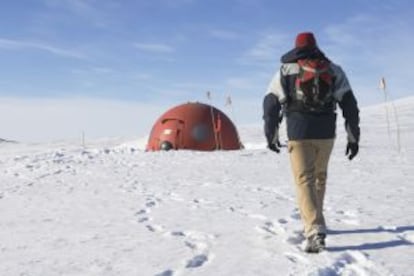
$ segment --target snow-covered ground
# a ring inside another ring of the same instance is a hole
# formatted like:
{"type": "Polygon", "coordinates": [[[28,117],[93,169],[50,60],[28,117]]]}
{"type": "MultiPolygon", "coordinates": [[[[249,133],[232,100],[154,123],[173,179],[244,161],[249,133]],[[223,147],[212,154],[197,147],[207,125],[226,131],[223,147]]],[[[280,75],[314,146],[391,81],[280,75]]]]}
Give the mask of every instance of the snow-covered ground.
{"type": "Polygon", "coordinates": [[[325,213],[329,228],[327,251],[315,255],[303,254],[302,227],[296,206],[288,156],[285,150],[279,155],[266,150],[261,126],[240,128],[241,138],[246,146],[246,150],[213,153],[182,151],[148,153],[144,151],[145,139],[105,139],[88,142],[85,150],[81,148],[78,141],[43,144],[0,143],[0,275],[271,275],[413,275],[414,249],[414,97],[396,102],[400,127],[401,152],[398,148],[394,116],[390,105],[391,136],[388,135],[384,106],[364,108],[361,113],[362,138],[359,156],[351,162],[344,157],[345,143],[342,122],[338,119],[338,137],[330,164],[325,213]]]}

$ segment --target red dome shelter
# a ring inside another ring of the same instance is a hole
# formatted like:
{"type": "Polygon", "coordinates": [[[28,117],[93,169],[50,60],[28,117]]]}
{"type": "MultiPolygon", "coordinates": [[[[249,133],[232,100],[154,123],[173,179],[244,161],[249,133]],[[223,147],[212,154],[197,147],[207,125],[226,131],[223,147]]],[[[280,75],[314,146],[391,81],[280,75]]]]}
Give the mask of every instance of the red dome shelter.
{"type": "Polygon", "coordinates": [[[175,107],[167,111],[157,120],[152,129],[146,150],[153,151],[175,149],[185,149],[206,151],[221,150],[237,150],[242,148],[236,128],[230,119],[222,112],[212,106],[200,103],[187,103],[175,107]]]}

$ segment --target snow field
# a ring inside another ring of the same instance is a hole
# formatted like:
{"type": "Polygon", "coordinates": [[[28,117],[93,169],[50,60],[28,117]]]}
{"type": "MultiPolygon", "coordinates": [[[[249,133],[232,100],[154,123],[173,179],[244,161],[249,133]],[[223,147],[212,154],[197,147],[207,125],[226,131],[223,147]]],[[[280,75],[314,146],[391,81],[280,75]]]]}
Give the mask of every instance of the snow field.
{"type": "Polygon", "coordinates": [[[142,142],[120,139],[95,141],[83,149],[76,142],[65,142],[45,144],[1,144],[0,169],[0,275],[299,275],[411,275],[414,261],[414,193],[412,188],[414,163],[413,146],[414,126],[412,122],[414,102],[412,97],[403,102],[398,102],[402,149],[399,153],[395,143],[395,130],[389,138],[382,106],[363,109],[361,113],[362,135],[360,153],[352,163],[344,157],[345,139],[341,120],[338,120],[338,135],[330,165],[326,198],[325,213],[328,225],[327,251],[316,255],[305,254],[302,250],[304,240],[291,177],[289,158],[285,147],[279,155],[266,150],[261,125],[241,128],[241,137],[246,146],[246,150],[208,153],[186,151],[146,153],[142,142]]]}

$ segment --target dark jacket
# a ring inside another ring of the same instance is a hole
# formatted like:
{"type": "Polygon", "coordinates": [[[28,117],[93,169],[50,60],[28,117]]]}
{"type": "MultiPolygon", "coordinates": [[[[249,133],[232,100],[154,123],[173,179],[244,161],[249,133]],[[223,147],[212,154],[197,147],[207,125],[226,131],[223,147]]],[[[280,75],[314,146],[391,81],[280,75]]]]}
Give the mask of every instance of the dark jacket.
{"type": "Polygon", "coordinates": [[[360,131],[359,126],[359,109],[355,98],[346,76],[342,69],[337,65],[331,62],[330,68],[334,76],[333,89],[333,97],[332,108],[323,112],[308,111],[295,108],[291,108],[293,104],[290,96],[295,88],[295,81],[299,72],[299,67],[296,62],[300,59],[307,58],[322,58],[327,59],[323,53],[317,48],[311,50],[307,49],[299,49],[295,48],[281,57],[282,64],[281,68],[275,75],[270,84],[263,102],[263,117],[265,124],[265,135],[269,144],[274,143],[278,138],[278,131],[282,113],[286,119],[288,140],[317,139],[330,139],[335,137],[336,123],[336,114],[335,110],[337,104],[341,107],[348,136],[348,142],[359,142],[360,131]]]}

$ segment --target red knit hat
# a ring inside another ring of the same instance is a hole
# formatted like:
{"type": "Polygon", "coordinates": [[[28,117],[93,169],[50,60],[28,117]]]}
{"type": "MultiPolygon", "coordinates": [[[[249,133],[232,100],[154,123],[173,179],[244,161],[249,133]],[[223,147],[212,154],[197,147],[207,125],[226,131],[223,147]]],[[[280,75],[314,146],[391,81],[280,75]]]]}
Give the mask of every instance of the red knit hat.
{"type": "Polygon", "coordinates": [[[298,48],[315,48],[316,46],[316,41],[314,36],[313,33],[309,32],[304,32],[298,34],[295,41],[295,47],[298,48]]]}

